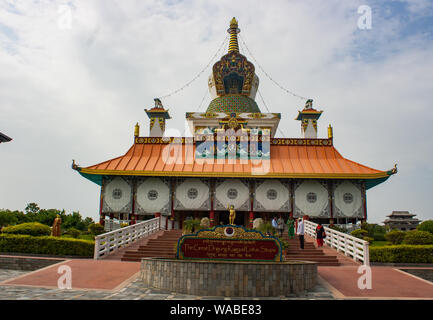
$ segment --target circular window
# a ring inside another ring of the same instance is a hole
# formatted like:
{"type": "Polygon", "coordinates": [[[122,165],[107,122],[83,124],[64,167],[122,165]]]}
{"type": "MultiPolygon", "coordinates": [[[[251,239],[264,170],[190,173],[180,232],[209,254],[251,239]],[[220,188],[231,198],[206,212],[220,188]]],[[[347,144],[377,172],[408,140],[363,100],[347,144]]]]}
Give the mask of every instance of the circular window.
{"type": "Polygon", "coordinates": [[[232,199],[236,199],[238,195],[238,191],[235,189],[232,188],[227,191],[227,196],[228,198],[234,200],[232,199]]]}
{"type": "Polygon", "coordinates": [[[310,203],[315,203],[317,200],[317,194],[313,192],[309,192],[311,193],[308,193],[306,197],[307,197],[307,201],[310,203]]]}
{"type": "Polygon", "coordinates": [[[122,196],[122,191],[119,189],[114,189],[112,195],[113,198],[116,199],[120,199],[122,196]]]}
{"type": "Polygon", "coordinates": [[[148,199],[151,200],[156,200],[158,197],[158,192],[155,190],[150,190],[148,193],[148,199]]]}
{"type": "Polygon", "coordinates": [[[274,200],[276,199],[278,194],[276,190],[272,189],[270,189],[268,190],[266,195],[269,200],[274,200]]]}
{"type": "Polygon", "coordinates": [[[352,203],[353,201],[353,195],[350,193],[345,193],[343,196],[343,201],[348,204],[352,203]]]}
{"type": "Polygon", "coordinates": [[[193,199],[197,198],[198,194],[198,190],[195,188],[190,188],[187,193],[187,195],[189,199],[193,199]]]}

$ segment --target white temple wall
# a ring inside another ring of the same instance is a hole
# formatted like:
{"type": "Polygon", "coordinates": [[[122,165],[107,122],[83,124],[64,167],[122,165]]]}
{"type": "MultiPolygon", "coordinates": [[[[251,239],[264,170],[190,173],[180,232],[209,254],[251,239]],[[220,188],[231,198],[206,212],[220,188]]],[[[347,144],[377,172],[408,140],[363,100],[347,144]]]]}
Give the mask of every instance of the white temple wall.
{"type": "Polygon", "coordinates": [[[311,217],[324,218],[329,218],[330,214],[329,193],[326,181],[316,180],[300,180],[295,182],[294,201],[294,217],[300,217],[307,215],[311,217]]]}
{"type": "Polygon", "coordinates": [[[102,207],[102,213],[110,213],[114,212],[119,213],[130,213],[132,210],[132,180],[128,178],[120,177],[114,177],[105,180],[102,194],[103,198],[102,207]]]}

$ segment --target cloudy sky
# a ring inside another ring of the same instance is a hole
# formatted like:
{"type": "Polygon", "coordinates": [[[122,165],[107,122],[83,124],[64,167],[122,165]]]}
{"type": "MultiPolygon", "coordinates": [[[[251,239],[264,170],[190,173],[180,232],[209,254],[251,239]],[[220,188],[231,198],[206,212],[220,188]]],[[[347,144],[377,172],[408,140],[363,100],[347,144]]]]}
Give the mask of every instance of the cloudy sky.
{"type": "MultiPolygon", "coordinates": [[[[147,134],[149,121],[143,109],[153,106],[153,99],[176,90],[195,77],[211,60],[226,37],[229,21],[234,16],[238,19],[241,35],[252,55],[241,44],[241,52],[254,62],[252,56],[269,75],[289,91],[314,99],[314,107],[325,111],[319,121],[319,136],[326,137],[328,124],[334,126],[334,145],[344,157],[380,170],[390,170],[397,162],[399,172],[384,183],[367,192],[369,222],[382,222],[392,210],[409,210],[421,219],[433,219],[432,205],[433,169],[432,101],[433,89],[433,2],[424,0],[392,1],[286,1],[202,1],[102,0],[60,1],[0,0],[0,131],[14,140],[0,145],[0,208],[23,210],[28,202],[37,202],[41,208],[63,208],[69,212],[79,210],[82,215],[97,219],[100,188],[71,169],[72,158],[81,166],[89,166],[124,154],[132,144],[134,124],[139,121],[142,136],[147,134]],[[362,5],[371,7],[371,29],[365,22],[366,11],[357,12],[362,5]]],[[[304,102],[277,87],[256,65],[261,91],[266,107],[258,95],[257,100],[262,112],[280,112],[282,116],[277,136],[300,137],[300,123],[294,119],[304,102]]],[[[211,100],[206,88],[209,66],[197,80],[178,93],[163,99],[173,118],[167,124],[169,135],[182,135],[185,130],[184,112],[204,111],[211,100]]],[[[226,43],[211,65],[228,49],[226,43]]]]}

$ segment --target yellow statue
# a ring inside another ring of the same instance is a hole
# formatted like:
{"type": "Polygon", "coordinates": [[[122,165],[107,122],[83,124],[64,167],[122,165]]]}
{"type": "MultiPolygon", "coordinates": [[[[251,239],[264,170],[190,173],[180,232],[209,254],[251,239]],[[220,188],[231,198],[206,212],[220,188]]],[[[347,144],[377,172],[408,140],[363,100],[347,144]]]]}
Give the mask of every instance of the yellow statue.
{"type": "Polygon", "coordinates": [[[230,213],[229,214],[229,223],[230,225],[234,225],[234,223],[236,216],[236,211],[234,210],[234,206],[232,205],[228,207],[230,213]]]}
{"type": "Polygon", "coordinates": [[[60,226],[62,222],[60,215],[59,216],[58,214],[53,223],[52,230],[52,236],[56,237],[60,237],[60,235],[61,231],[60,226]]]}

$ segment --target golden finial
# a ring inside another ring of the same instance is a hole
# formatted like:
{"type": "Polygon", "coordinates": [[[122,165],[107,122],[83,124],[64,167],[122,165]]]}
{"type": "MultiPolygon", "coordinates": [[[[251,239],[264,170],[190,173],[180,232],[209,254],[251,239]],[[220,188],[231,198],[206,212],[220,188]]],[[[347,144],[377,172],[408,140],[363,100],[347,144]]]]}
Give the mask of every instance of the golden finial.
{"type": "Polygon", "coordinates": [[[332,139],[333,137],[333,129],[331,125],[329,123],[328,132],[328,139],[332,139]]]}
{"type": "Polygon", "coordinates": [[[233,17],[230,23],[230,27],[232,28],[236,28],[238,27],[238,23],[235,17],[233,17]]]}
{"type": "Polygon", "coordinates": [[[238,23],[234,16],[230,23],[230,28],[227,30],[230,35],[229,47],[228,52],[239,52],[239,48],[238,44],[237,35],[240,31],[239,27],[238,29],[238,23]]]}
{"type": "Polygon", "coordinates": [[[134,135],[136,137],[140,136],[139,135],[139,130],[140,128],[138,122],[137,122],[135,126],[134,135]]]}

